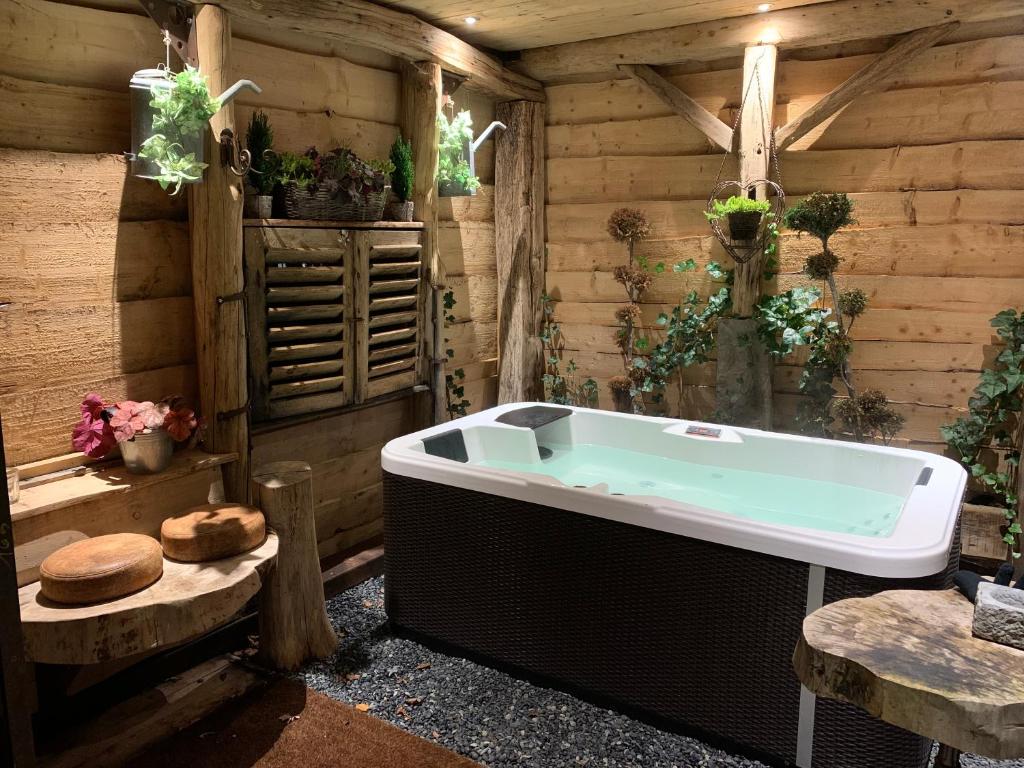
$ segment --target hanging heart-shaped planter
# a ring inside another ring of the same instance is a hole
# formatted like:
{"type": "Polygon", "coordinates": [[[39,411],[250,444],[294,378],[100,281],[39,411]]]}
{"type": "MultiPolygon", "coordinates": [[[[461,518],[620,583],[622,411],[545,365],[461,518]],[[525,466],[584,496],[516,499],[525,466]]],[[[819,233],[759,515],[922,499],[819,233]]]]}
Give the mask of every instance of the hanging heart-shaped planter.
{"type": "Polygon", "coordinates": [[[769,244],[771,225],[780,221],[785,207],[785,196],[781,185],[766,179],[759,179],[744,185],[736,181],[722,181],[712,191],[707,204],[707,211],[711,229],[726,251],[738,263],[746,263],[765,250],[769,244]],[[729,189],[736,190],[732,196],[748,197],[750,192],[763,184],[767,189],[770,208],[767,213],[755,212],[744,212],[728,214],[728,232],[723,230],[720,217],[713,216],[714,203],[729,189]]]}

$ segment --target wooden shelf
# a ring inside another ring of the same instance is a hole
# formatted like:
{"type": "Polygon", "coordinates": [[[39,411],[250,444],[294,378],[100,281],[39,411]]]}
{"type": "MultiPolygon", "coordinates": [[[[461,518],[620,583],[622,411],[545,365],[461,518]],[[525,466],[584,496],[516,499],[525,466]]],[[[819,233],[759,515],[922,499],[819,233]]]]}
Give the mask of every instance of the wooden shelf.
{"type": "Polygon", "coordinates": [[[169,467],[161,473],[150,475],[139,475],[128,473],[123,465],[107,466],[97,470],[85,468],[80,472],[60,477],[48,482],[43,481],[21,489],[19,500],[11,506],[12,521],[16,523],[25,519],[75,505],[131,492],[135,490],[178,479],[188,475],[238,460],[236,454],[210,454],[194,449],[176,452],[169,467]]]}
{"type": "Polygon", "coordinates": [[[424,228],[424,222],[360,221],[307,220],[283,219],[245,219],[243,223],[245,227],[287,227],[337,229],[364,230],[420,230],[424,228]]]}
{"type": "Polygon", "coordinates": [[[87,606],[66,606],[49,601],[41,595],[39,581],[28,584],[18,591],[26,655],[34,662],[58,664],[90,664],[118,659],[184,641],[208,631],[228,621],[261,589],[264,570],[277,558],[278,538],[271,531],[260,547],[232,558],[202,563],[182,563],[164,558],[163,576],[150,587],[118,600],[87,606]]]}

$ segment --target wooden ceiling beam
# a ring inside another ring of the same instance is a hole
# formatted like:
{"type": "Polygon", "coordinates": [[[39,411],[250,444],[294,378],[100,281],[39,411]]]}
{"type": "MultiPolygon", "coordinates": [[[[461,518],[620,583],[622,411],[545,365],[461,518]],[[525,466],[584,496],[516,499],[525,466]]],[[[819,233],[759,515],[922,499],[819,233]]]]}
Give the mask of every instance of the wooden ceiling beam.
{"type": "Polygon", "coordinates": [[[495,58],[484,53],[457,37],[425,22],[411,14],[362,0],[218,0],[217,4],[234,17],[248,22],[276,27],[352,45],[374,48],[412,62],[431,61],[454,73],[469,77],[466,87],[486,93],[498,101],[516,100],[545,101],[543,86],[528,77],[507,69],[495,58]]]}
{"type": "Polygon", "coordinates": [[[778,151],[783,151],[860,96],[883,88],[888,78],[901,69],[918,55],[936,44],[960,26],[960,22],[953,22],[939,26],[922,29],[908,35],[826,95],[809,109],[776,131],[776,143],[778,151]]]}
{"type": "Polygon", "coordinates": [[[703,134],[714,144],[728,152],[732,147],[733,131],[724,123],[651,67],[643,64],[620,64],[618,69],[628,74],[671,109],[703,134]]]}
{"type": "Polygon", "coordinates": [[[829,2],[732,18],[538,48],[523,51],[514,69],[546,83],[584,74],[614,74],[619,64],[661,65],[690,61],[713,61],[742,55],[745,47],[759,42],[776,43],[783,49],[796,49],[897,35],[954,21],[973,22],[1020,16],[1022,12],[1020,0],[918,0],[912,3],[888,2],[881,0],[835,0],[829,2]]]}

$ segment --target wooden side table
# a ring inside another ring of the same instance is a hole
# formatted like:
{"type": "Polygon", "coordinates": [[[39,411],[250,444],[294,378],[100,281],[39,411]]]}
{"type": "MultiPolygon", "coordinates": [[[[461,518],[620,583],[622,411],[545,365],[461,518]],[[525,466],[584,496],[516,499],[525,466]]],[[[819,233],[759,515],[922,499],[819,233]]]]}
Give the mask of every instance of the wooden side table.
{"type": "Polygon", "coordinates": [[[826,606],[806,617],[794,656],[794,666],[801,683],[816,695],[848,702],[887,722],[941,743],[936,768],[958,766],[961,750],[994,759],[1024,758],[1024,651],[974,638],[971,633],[973,605],[957,591],[952,591],[888,591],[867,598],[843,600],[826,606]]]}

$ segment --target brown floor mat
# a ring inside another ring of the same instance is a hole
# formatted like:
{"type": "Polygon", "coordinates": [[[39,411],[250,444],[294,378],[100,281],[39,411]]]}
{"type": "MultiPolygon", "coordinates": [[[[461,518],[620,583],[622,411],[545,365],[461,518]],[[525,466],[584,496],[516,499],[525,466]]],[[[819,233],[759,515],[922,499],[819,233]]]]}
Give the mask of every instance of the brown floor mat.
{"type": "Polygon", "coordinates": [[[340,768],[479,768],[477,763],[311,690],[293,680],[280,680],[267,687],[229,703],[213,714],[127,763],[134,768],[340,768]]]}

